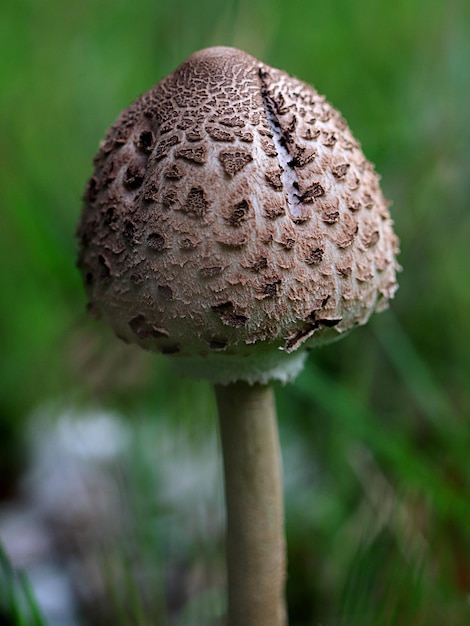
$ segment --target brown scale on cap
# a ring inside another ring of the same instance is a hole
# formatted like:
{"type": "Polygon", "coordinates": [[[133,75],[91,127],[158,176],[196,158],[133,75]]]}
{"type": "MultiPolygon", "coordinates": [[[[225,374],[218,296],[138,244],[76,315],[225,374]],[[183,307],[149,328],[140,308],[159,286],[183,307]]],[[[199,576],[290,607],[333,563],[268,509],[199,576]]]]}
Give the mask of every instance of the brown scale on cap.
{"type": "MultiPolygon", "coordinates": [[[[110,323],[118,336],[147,348],[182,358],[244,358],[255,350],[269,363],[286,353],[337,337],[354,326],[365,323],[374,310],[381,310],[395,293],[398,244],[374,168],[365,158],[342,117],[310,86],[235,49],[219,47],[199,51],[124,111],[109,131],[95,159],[95,169],[87,187],[79,230],[79,264],[93,310],[110,323]]],[[[244,376],[250,381],[285,376],[271,372],[244,376]]]]}

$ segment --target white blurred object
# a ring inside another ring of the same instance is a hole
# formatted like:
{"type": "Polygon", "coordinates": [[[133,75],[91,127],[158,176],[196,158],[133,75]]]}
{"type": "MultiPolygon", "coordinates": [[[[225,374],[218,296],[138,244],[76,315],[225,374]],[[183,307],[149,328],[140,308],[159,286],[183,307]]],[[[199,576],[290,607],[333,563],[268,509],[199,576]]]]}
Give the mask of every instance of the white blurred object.
{"type": "Polygon", "coordinates": [[[186,428],[160,416],[128,423],[118,414],[99,411],[80,414],[71,410],[51,419],[51,410],[32,416],[29,437],[29,464],[22,478],[16,502],[0,507],[0,539],[14,567],[25,570],[48,626],[79,626],[78,613],[85,607],[100,624],[109,622],[106,611],[111,610],[109,594],[109,574],[119,586],[122,581],[123,555],[131,554],[138,559],[131,565],[136,584],[156,576],[169,611],[181,611],[190,599],[218,585],[222,575],[217,566],[212,575],[191,556],[193,545],[204,543],[210,552],[223,535],[223,494],[216,431],[194,439],[186,428]],[[179,596],[174,600],[175,581],[179,596]]]}
{"type": "Polygon", "coordinates": [[[17,502],[0,507],[0,540],[14,568],[24,570],[29,578],[37,602],[49,626],[78,626],[76,584],[71,575],[73,563],[94,549],[102,536],[116,531],[118,524],[116,510],[119,505],[119,490],[111,468],[125,449],[129,440],[128,429],[117,415],[101,412],[92,412],[82,415],[67,412],[56,419],[47,419],[39,415],[34,417],[29,435],[29,465],[21,480],[17,502]]]}

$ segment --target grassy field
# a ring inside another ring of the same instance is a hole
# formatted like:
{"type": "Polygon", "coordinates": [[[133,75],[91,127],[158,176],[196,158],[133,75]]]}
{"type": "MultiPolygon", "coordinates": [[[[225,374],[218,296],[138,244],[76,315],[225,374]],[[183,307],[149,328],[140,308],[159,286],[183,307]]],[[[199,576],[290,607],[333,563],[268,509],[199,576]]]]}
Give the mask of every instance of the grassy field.
{"type": "MultiPolygon", "coordinates": [[[[287,453],[301,443],[303,464],[286,497],[290,562],[288,590],[292,626],[386,626],[390,625],[464,626],[470,622],[470,290],[470,3],[460,0],[398,0],[391,2],[336,0],[166,1],[85,0],[76,3],[3,0],[0,10],[0,289],[0,488],[6,495],[21,460],[22,429],[39,406],[108,407],[152,430],[154,414],[197,444],[215,429],[213,399],[207,384],[174,379],[165,359],[120,345],[108,331],[86,317],[84,292],[75,265],[75,227],[81,207],[81,197],[98,142],[119,111],[197,49],[215,44],[234,45],[315,85],[342,112],[380,173],[401,243],[399,291],[391,308],[343,341],[311,354],[306,369],[293,386],[277,389],[282,439],[286,442],[285,465],[296,460],[287,453]]],[[[194,623],[181,616],[178,626],[194,623]]],[[[180,558],[176,544],[170,557],[180,558]]]]}

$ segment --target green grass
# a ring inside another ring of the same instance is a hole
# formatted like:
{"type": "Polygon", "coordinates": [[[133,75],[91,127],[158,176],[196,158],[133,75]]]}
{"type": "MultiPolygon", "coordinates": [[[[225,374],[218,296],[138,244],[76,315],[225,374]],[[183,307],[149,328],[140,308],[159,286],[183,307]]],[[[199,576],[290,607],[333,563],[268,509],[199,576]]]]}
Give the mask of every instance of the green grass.
{"type": "Polygon", "coordinates": [[[257,0],[151,2],[147,0],[67,3],[4,0],[0,12],[0,241],[1,252],[0,471],[5,477],[29,412],[52,399],[74,404],[93,403],[120,408],[126,415],[160,413],[199,442],[213,425],[213,405],[208,385],[174,379],[166,361],[117,344],[106,328],[86,318],[84,295],[75,265],[74,231],[80,210],[80,199],[99,140],[118,112],[196,49],[215,44],[235,45],[312,83],[342,111],[369,158],[377,164],[401,241],[403,273],[393,309],[336,345],[314,352],[304,373],[292,387],[277,389],[283,441],[301,441],[318,474],[313,487],[308,481],[288,496],[288,529],[291,552],[289,588],[292,626],[399,624],[462,626],[469,623],[470,555],[469,499],[470,331],[469,245],[470,237],[470,126],[468,122],[470,47],[470,5],[460,0],[349,1],[257,0]],[[372,541],[360,542],[378,514],[358,473],[357,459],[371,459],[373,471],[390,485],[394,506],[406,513],[410,532],[423,537],[426,557],[418,578],[412,564],[404,563],[396,528],[387,523],[372,541]]]}
{"type": "Polygon", "coordinates": [[[35,596],[28,578],[24,572],[19,572],[14,569],[1,545],[0,546],[0,623],[10,626],[47,626],[36,600],[35,596]]]}

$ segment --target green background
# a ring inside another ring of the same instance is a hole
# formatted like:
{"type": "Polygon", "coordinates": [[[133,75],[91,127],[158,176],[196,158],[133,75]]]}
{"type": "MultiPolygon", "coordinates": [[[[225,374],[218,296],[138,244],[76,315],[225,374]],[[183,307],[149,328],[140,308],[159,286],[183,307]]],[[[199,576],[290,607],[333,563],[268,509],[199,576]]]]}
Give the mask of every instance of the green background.
{"type": "Polygon", "coordinates": [[[401,242],[399,290],[391,308],[343,341],[311,353],[306,369],[294,384],[277,390],[282,441],[302,441],[315,463],[318,481],[297,486],[286,497],[290,564],[288,589],[292,626],[312,624],[387,624],[464,625],[470,623],[470,421],[470,4],[463,0],[355,0],[123,1],[3,0],[0,10],[0,465],[2,490],[6,493],[21,462],[22,429],[38,407],[97,406],[118,409],[127,420],[136,415],[151,429],[154,415],[186,430],[194,444],[215,428],[213,399],[207,383],[174,379],[165,359],[121,345],[106,328],[87,318],[85,297],[75,263],[74,232],[81,206],[81,197],[98,143],[120,111],[198,48],[231,44],[312,84],[341,111],[379,172],[401,242]],[[368,533],[384,517],[380,530],[368,533]]]}

